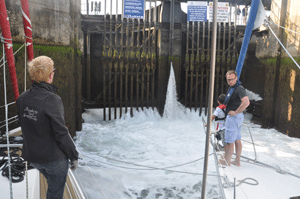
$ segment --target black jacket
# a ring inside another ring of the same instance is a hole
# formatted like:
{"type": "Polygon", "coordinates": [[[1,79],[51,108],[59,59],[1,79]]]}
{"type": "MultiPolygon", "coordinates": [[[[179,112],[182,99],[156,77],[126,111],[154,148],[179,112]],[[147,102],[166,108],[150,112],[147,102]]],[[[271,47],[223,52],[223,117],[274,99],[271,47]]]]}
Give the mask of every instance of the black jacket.
{"type": "Polygon", "coordinates": [[[74,143],[69,134],[68,129],[65,125],[64,116],[64,108],[60,97],[54,93],[58,88],[44,82],[38,83],[34,82],[29,90],[21,94],[17,100],[17,109],[24,140],[23,147],[22,157],[29,162],[35,163],[52,162],[66,157],[71,160],[78,160],[78,153],[74,143]]]}

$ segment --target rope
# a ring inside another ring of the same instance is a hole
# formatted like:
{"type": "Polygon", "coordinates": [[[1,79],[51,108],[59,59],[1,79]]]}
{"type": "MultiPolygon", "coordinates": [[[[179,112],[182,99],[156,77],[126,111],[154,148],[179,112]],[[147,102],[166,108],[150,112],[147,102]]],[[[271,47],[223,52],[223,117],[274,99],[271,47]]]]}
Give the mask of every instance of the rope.
{"type": "MultiPolygon", "coordinates": [[[[104,157],[104,158],[117,161],[120,162],[137,166],[148,168],[148,169],[133,168],[129,167],[120,166],[112,164],[107,163],[90,157],[85,155],[82,155],[90,159],[100,163],[115,167],[117,167],[125,169],[142,170],[162,170],[172,172],[188,174],[197,175],[204,175],[201,173],[196,173],[183,171],[179,171],[166,169],[167,168],[171,168],[175,166],[163,168],[158,168],[149,166],[141,165],[133,163],[117,160],[106,157],[104,157]]],[[[218,177],[218,175],[210,174],[207,175],[212,176],[218,177]]]]}
{"type": "Polygon", "coordinates": [[[290,57],[297,66],[300,70],[300,66],[298,64],[290,54],[284,46],[276,35],[273,31],[269,25],[269,22],[265,20],[266,27],[267,25],[268,27],[273,34],[274,36],[282,47],[290,57]]]}
{"type": "Polygon", "coordinates": [[[92,174],[90,169],[85,160],[82,158],[82,159],[87,167],[89,171],[89,172],[93,178],[96,183],[98,187],[105,199],[107,199],[102,190],[100,186],[96,180],[93,174],[92,174]]]}
{"type": "Polygon", "coordinates": [[[282,26],[276,24],[272,21],[268,21],[271,23],[281,28],[285,29],[289,31],[300,35],[300,33],[297,32],[286,28],[282,26]]]}
{"type": "MultiPolygon", "coordinates": [[[[248,177],[246,178],[245,178],[241,180],[237,180],[239,183],[235,186],[237,187],[241,185],[243,183],[255,186],[259,184],[259,183],[256,179],[248,177]],[[254,182],[249,182],[249,181],[253,181],[254,182]]],[[[223,185],[224,188],[227,188],[234,187],[234,183],[229,181],[228,177],[227,176],[225,177],[224,178],[225,183],[223,185]]]]}

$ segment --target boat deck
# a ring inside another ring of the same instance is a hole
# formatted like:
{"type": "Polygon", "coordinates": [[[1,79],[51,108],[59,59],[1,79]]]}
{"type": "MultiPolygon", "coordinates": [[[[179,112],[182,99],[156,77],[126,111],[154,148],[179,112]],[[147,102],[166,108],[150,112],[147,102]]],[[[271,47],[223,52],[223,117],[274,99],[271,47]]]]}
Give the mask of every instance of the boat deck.
{"type": "MultiPolygon", "coordinates": [[[[32,169],[28,171],[28,189],[26,187],[26,176],[24,176],[24,180],[18,183],[12,183],[13,197],[18,199],[27,198],[27,190],[28,190],[28,199],[35,199],[39,198],[42,199],[46,199],[46,194],[48,185],[46,180],[44,176],[36,169],[32,169]]],[[[64,193],[64,199],[85,199],[77,183],[71,170],[69,172],[66,183],[64,193]]],[[[2,171],[0,173],[0,188],[1,198],[6,199],[10,199],[10,187],[8,178],[1,175],[2,171]]],[[[10,136],[20,136],[22,133],[19,127],[10,133],[10,136]]],[[[21,156],[20,152],[17,153],[21,156]]]]}
{"type": "MultiPolygon", "coordinates": [[[[74,199],[78,198],[78,197],[75,190],[74,189],[70,180],[69,176],[68,175],[65,187],[64,194],[63,198],[66,199],[74,199]]],[[[47,186],[47,182],[44,176],[40,173],[40,199],[46,199],[46,195],[48,184],[47,186]]]]}

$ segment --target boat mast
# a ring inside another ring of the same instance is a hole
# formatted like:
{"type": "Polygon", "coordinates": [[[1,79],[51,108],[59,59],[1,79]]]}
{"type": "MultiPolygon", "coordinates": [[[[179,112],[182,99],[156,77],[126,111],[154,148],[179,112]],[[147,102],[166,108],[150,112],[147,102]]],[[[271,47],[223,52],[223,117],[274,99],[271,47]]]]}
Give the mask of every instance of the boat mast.
{"type": "Polygon", "coordinates": [[[203,171],[202,190],[201,199],[205,199],[206,184],[207,176],[208,165],[209,151],[211,128],[211,119],[213,102],[214,86],[215,72],[216,54],[216,50],[217,42],[216,44],[217,34],[217,12],[218,0],[214,0],[213,3],[213,25],[212,23],[213,30],[212,34],[211,51],[211,61],[210,76],[209,91],[208,108],[207,125],[206,140],[205,151],[204,166],[203,171]]]}
{"type": "Polygon", "coordinates": [[[27,53],[29,61],[30,61],[33,59],[34,59],[33,47],[32,34],[32,27],[30,18],[29,5],[28,0],[21,0],[22,10],[23,19],[24,29],[26,40],[26,45],[27,53]]]}
{"type": "Polygon", "coordinates": [[[4,42],[5,52],[9,68],[10,76],[11,81],[14,93],[15,99],[16,101],[19,96],[19,93],[17,81],[15,65],[14,57],[13,52],[13,48],[11,34],[9,22],[9,17],[8,19],[6,7],[5,0],[0,0],[0,13],[1,11],[0,18],[0,24],[2,32],[3,42],[4,42]]]}

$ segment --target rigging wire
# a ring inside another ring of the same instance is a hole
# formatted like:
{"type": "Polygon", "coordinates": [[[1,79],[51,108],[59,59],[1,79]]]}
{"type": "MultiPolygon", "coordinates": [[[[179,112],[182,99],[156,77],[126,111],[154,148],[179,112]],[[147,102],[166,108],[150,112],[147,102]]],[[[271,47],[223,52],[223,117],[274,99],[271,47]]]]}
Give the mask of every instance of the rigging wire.
{"type": "Polygon", "coordinates": [[[287,50],[276,35],[269,25],[269,23],[266,19],[265,22],[265,24],[270,30],[273,34],[274,36],[282,47],[290,57],[297,66],[300,70],[300,66],[298,64],[287,50]]]}
{"type": "MultiPolygon", "coordinates": [[[[15,100],[14,102],[12,102],[6,105],[9,106],[13,104],[15,104],[15,100]]],[[[0,106],[0,108],[4,108],[6,106],[4,105],[2,106],[0,106]]]]}
{"type": "MultiPolygon", "coordinates": [[[[135,168],[122,166],[112,164],[101,161],[90,157],[86,155],[81,154],[81,155],[86,157],[97,162],[111,166],[116,167],[122,168],[125,169],[142,170],[161,170],[173,172],[180,173],[190,174],[195,175],[204,175],[200,173],[196,173],[183,171],[170,170],[166,168],[173,168],[177,166],[173,166],[164,168],[160,168],[149,166],[142,165],[128,162],[123,161],[110,158],[109,157],[99,156],[100,157],[107,159],[116,161],[124,163],[129,164],[136,166],[148,168],[148,169],[135,168]]],[[[189,164],[193,162],[198,161],[204,158],[201,158],[199,159],[188,163],[189,164]]],[[[217,176],[219,175],[209,174],[207,175],[212,176],[217,176]]],[[[184,164],[181,165],[186,165],[187,163],[184,164]]],[[[212,155],[213,153],[209,154],[212,155]]],[[[85,164],[87,165],[86,161],[85,164]]]]}
{"type": "Polygon", "coordinates": [[[289,31],[300,35],[300,33],[297,32],[286,28],[282,26],[276,24],[272,21],[268,21],[271,23],[279,27],[289,31]]]}
{"type": "Polygon", "coordinates": [[[87,167],[91,176],[92,176],[97,185],[105,199],[107,199],[100,186],[92,173],[89,167],[84,159],[82,157],[82,159],[87,167]]]}
{"type": "MultiPolygon", "coordinates": [[[[14,122],[17,122],[19,120],[16,119],[12,121],[7,124],[10,124],[14,122]]],[[[1,126],[0,127],[1,128],[7,125],[5,124],[1,126]]],[[[7,134],[8,134],[8,133],[7,132],[7,134]]]]}
{"type": "MultiPolygon", "coordinates": [[[[12,55],[14,55],[20,51],[21,49],[22,48],[26,45],[24,44],[12,55]]],[[[5,62],[5,63],[1,64],[0,67],[0,69],[6,62],[7,64],[7,59],[5,62]]],[[[3,58],[1,58],[0,61],[1,62],[5,59],[3,58]]]]}
{"type": "MultiPolygon", "coordinates": [[[[9,121],[13,119],[16,119],[17,118],[17,114],[16,116],[14,116],[10,118],[6,119],[9,121]]],[[[5,119],[4,121],[0,121],[0,124],[6,122],[5,119]]],[[[0,128],[1,128],[1,127],[0,126],[0,128]]]]}

